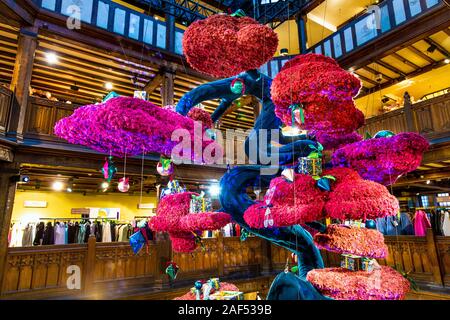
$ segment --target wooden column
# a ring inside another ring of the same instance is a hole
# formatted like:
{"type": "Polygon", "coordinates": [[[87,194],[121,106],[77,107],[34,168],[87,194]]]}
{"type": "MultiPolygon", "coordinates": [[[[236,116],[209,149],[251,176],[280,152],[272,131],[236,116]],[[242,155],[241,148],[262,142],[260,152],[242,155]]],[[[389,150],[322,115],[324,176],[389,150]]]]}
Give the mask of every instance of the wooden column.
{"type": "MultiPolygon", "coordinates": [[[[94,283],[95,268],[96,252],[96,239],[95,235],[91,234],[88,239],[88,248],[86,260],[86,264],[84,269],[82,283],[84,283],[84,288],[83,288],[85,293],[92,291],[94,283]]],[[[85,231],[89,233],[89,230],[85,231]]]]}
{"type": "Polygon", "coordinates": [[[172,72],[166,72],[165,71],[163,80],[161,86],[161,90],[162,106],[171,105],[175,104],[174,103],[174,82],[175,74],[172,72]]]}
{"type": "Polygon", "coordinates": [[[404,95],[404,109],[406,121],[407,128],[409,132],[415,132],[417,131],[415,126],[414,123],[413,114],[411,108],[411,101],[410,96],[408,92],[405,92],[404,95]]]}
{"type": "Polygon", "coordinates": [[[224,275],[224,238],[222,233],[221,230],[218,234],[217,243],[217,256],[218,262],[217,260],[218,266],[218,276],[220,277],[224,275]]]}
{"type": "Polygon", "coordinates": [[[434,282],[440,286],[444,287],[444,283],[442,275],[443,273],[440,268],[440,264],[439,260],[438,253],[435,241],[435,237],[433,232],[431,228],[428,228],[426,233],[427,247],[427,251],[429,255],[430,259],[430,265],[431,265],[434,282]]]}
{"type": "Polygon", "coordinates": [[[37,27],[21,28],[18,40],[18,46],[16,59],[10,88],[14,93],[14,98],[9,128],[12,134],[16,136],[20,141],[23,137],[27,106],[31,81],[34,58],[37,45],[37,27]]]}
{"type": "MultiPolygon", "coordinates": [[[[8,250],[8,235],[10,227],[12,213],[16,189],[16,185],[19,175],[19,167],[17,163],[5,164],[0,162],[0,282],[2,282],[3,278],[8,250]]],[[[0,283],[0,291],[3,287],[3,283],[0,283]]]]}
{"type": "Polygon", "coordinates": [[[268,241],[264,239],[260,239],[261,243],[261,253],[262,259],[261,272],[263,275],[267,274],[271,274],[273,270],[272,262],[271,247],[271,243],[268,241]]]}
{"type": "Polygon", "coordinates": [[[157,273],[155,276],[155,283],[157,287],[161,288],[165,288],[171,285],[171,283],[168,276],[165,272],[167,262],[171,261],[172,257],[172,247],[171,242],[167,235],[166,235],[165,239],[157,240],[156,243],[156,251],[157,257],[156,255],[157,267],[157,273]]]}

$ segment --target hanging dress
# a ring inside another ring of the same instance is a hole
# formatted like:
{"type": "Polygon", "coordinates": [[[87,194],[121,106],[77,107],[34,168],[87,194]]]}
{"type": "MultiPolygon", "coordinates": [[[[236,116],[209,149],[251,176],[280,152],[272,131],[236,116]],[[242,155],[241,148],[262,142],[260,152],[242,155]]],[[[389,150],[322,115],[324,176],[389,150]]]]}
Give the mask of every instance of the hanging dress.
{"type": "Polygon", "coordinates": [[[444,214],[444,220],[442,224],[442,229],[444,236],[450,236],[450,220],[449,213],[447,210],[444,214]]]}
{"type": "Polygon", "coordinates": [[[431,224],[425,212],[421,210],[420,210],[416,212],[414,220],[414,227],[415,235],[418,236],[425,236],[427,228],[431,228],[431,224]]]}

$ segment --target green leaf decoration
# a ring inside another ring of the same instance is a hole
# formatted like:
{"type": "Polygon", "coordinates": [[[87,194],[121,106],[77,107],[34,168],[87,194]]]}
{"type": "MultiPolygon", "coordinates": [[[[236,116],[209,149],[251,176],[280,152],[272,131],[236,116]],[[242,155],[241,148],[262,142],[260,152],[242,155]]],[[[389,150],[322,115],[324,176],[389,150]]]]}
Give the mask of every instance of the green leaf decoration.
{"type": "Polygon", "coordinates": [[[326,175],[321,178],[326,178],[331,180],[336,181],[336,178],[334,176],[330,175],[326,175]]]}
{"type": "Polygon", "coordinates": [[[372,138],[372,136],[367,130],[365,133],[364,139],[367,140],[372,138]]]}

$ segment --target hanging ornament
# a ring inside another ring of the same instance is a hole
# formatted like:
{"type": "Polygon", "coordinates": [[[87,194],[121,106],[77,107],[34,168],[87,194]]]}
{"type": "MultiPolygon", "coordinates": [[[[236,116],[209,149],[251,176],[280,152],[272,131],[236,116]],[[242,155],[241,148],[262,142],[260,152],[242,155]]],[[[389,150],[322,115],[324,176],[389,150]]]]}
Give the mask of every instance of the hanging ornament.
{"type": "Polygon", "coordinates": [[[281,174],[288,182],[293,182],[294,180],[294,169],[290,168],[287,168],[283,170],[281,174]]]}
{"type": "Polygon", "coordinates": [[[170,158],[166,158],[161,156],[160,159],[160,160],[157,165],[157,172],[162,176],[168,176],[172,174],[173,174],[174,168],[172,161],[170,158]]]}
{"type": "Polygon", "coordinates": [[[230,85],[230,89],[232,93],[237,94],[243,95],[244,94],[246,89],[245,84],[243,80],[239,78],[235,78],[231,83],[230,85]]]}
{"type": "Polygon", "coordinates": [[[249,234],[249,231],[245,228],[241,228],[241,230],[240,241],[244,241],[248,238],[249,234]]]}
{"type": "Polygon", "coordinates": [[[330,175],[326,175],[322,177],[318,176],[313,176],[313,180],[314,178],[316,181],[316,185],[322,190],[327,191],[331,191],[331,181],[336,181],[336,179],[334,176],[330,175]]]}
{"type": "Polygon", "coordinates": [[[117,171],[117,169],[112,159],[112,156],[109,156],[106,160],[105,158],[105,162],[102,168],[102,173],[107,182],[111,182],[114,176],[117,171]]]}
{"type": "Polygon", "coordinates": [[[121,192],[126,192],[128,191],[130,187],[129,182],[129,178],[127,177],[123,177],[119,179],[118,190],[121,192]]]}
{"type": "Polygon", "coordinates": [[[291,272],[294,273],[298,273],[298,269],[299,271],[297,264],[295,267],[294,265],[291,269],[291,272]]]}
{"type": "Polygon", "coordinates": [[[382,131],[378,131],[373,137],[374,138],[386,138],[395,136],[395,135],[392,131],[386,130],[380,130],[382,131]]]}
{"type": "Polygon", "coordinates": [[[109,100],[110,99],[118,97],[120,97],[120,95],[113,91],[109,92],[111,93],[108,93],[102,101],[103,103],[109,100]]]}
{"type": "Polygon", "coordinates": [[[305,119],[303,105],[301,104],[293,104],[289,106],[289,108],[291,111],[291,126],[294,127],[297,119],[300,125],[305,123],[305,119]]]}
{"type": "Polygon", "coordinates": [[[196,293],[196,300],[201,300],[201,291],[203,284],[200,280],[196,281],[194,285],[196,293]]]}
{"type": "Polygon", "coordinates": [[[376,224],[374,220],[366,220],[365,223],[365,227],[369,229],[376,229],[376,224]]]}
{"type": "Polygon", "coordinates": [[[170,280],[175,280],[179,269],[178,265],[174,262],[172,261],[167,263],[167,266],[165,270],[165,273],[169,276],[170,280]]]}
{"type": "Polygon", "coordinates": [[[238,10],[231,14],[230,16],[235,17],[244,17],[246,16],[245,12],[241,9],[238,9],[238,10]]]}

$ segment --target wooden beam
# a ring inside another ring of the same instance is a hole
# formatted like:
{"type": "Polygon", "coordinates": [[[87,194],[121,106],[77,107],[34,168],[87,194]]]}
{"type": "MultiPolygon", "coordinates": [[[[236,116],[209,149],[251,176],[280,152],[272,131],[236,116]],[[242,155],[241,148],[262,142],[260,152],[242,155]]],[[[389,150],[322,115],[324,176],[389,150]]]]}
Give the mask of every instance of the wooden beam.
{"type": "Polygon", "coordinates": [[[175,74],[171,72],[165,72],[163,76],[163,78],[161,86],[161,96],[162,106],[173,105],[174,103],[174,82],[175,74]]]}
{"type": "Polygon", "coordinates": [[[147,83],[144,88],[143,91],[146,91],[148,95],[152,94],[161,84],[164,78],[164,75],[161,73],[157,73],[154,78],[147,83]]]}
{"type": "Polygon", "coordinates": [[[401,76],[405,77],[406,75],[405,73],[401,71],[387,63],[381,60],[376,60],[375,63],[380,65],[385,68],[401,76]]]}
{"type": "Polygon", "coordinates": [[[392,53],[391,57],[392,56],[398,60],[411,67],[415,69],[419,69],[421,67],[417,65],[403,57],[396,53],[392,53]]]}
{"type": "Polygon", "coordinates": [[[427,36],[424,40],[425,42],[431,46],[435,46],[438,51],[447,58],[450,57],[450,54],[445,48],[435,41],[428,37],[427,36]]]}
{"type": "Polygon", "coordinates": [[[418,56],[427,61],[430,63],[432,63],[436,62],[435,60],[421,51],[417,49],[414,45],[412,45],[407,48],[407,49],[411,51],[418,56]]]}
{"type": "Polygon", "coordinates": [[[377,82],[366,77],[357,73],[354,73],[358,76],[357,77],[366,82],[375,86],[379,84],[378,82],[377,84],[377,82]]]}
{"type": "Polygon", "coordinates": [[[376,71],[376,70],[368,66],[363,66],[365,67],[361,68],[371,73],[376,76],[376,75],[380,74],[382,75],[384,79],[390,80],[394,79],[392,78],[380,71],[376,71]]]}

